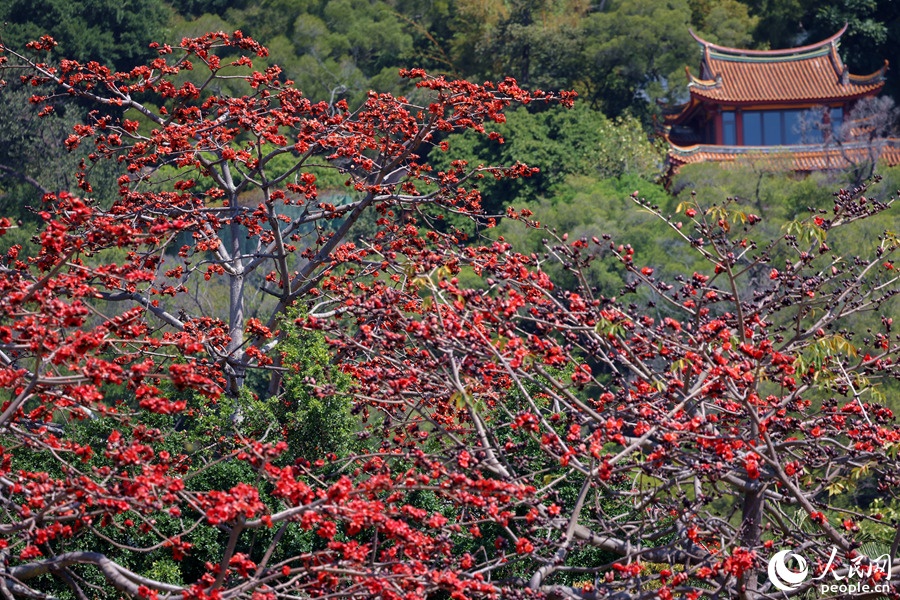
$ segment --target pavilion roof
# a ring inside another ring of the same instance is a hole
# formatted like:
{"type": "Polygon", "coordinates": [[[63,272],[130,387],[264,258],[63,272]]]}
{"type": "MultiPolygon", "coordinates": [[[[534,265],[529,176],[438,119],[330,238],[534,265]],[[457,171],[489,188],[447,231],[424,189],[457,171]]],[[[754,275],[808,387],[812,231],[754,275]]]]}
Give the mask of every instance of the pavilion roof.
{"type": "Polygon", "coordinates": [[[701,44],[703,52],[700,76],[696,77],[688,73],[691,99],[695,101],[712,101],[719,104],[771,104],[780,103],[795,104],[850,100],[875,94],[883,87],[887,63],[876,72],[865,76],[852,75],[842,61],[837,51],[840,38],[846,30],[846,24],[838,33],[818,43],[796,48],[763,51],[730,48],[714,44],[701,38],[691,31],[691,35],[701,44]]]}

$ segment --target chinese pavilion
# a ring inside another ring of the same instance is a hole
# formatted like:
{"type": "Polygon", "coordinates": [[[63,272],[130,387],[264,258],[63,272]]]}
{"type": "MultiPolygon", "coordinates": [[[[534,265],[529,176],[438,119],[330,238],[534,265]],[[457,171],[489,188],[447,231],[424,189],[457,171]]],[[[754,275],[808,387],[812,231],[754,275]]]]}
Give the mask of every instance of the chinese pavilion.
{"type": "MultiPolygon", "coordinates": [[[[670,144],[669,161],[670,174],[685,164],[704,161],[733,162],[743,157],[779,165],[787,170],[810,171],[848,167],[856,152],[861,159],[869,149],[860,142],[831,136],[831,131],[837,132],[857,101],[880,93],[888,63],[875,73],[863,76],[851,74],[838,55],[838,42],[847,29],[846,25],[837,34],[818,43],[796,48],[764,51],[729,48],[711,43],[690,32],[703,49],[699,76],[694,77],[686,67],[690,97],[687,103],[664,111],[664,134],[670,144]],[[808,121],[814,113],[819,121],[811,128],[808,121]]],[[[880,157],[892,164],[900,164],[900,146],[889,140],[881,144],[880,157]]]]}

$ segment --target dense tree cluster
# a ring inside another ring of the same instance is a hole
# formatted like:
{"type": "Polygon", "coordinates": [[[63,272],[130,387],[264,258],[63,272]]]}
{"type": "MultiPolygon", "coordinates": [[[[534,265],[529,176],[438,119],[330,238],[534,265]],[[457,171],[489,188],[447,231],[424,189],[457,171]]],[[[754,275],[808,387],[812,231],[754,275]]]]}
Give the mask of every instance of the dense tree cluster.
{"type": "MultiPolygon", "coordinates": [[[[198,36],[208,31],[241,31],[267,42],[269,53],[257,66],[277,65],[311,100],[347,100],[351,108],[361,105],[369,89],[409,95],[415,92],[397,74],[400,68],[415,66],[476,82],[513,76],[528,89],[574,89],[592,112],[582,116],[592,131],[604,130],[600,147],[555,117],[542,116],[533,108],[516,115],[512,140],[535,139],[523,159],[543,172],[528,191],[552,196],[547,186],[572,174],[610,176],[609,162],[623,161],[621,155],[609,154],[611,142],[633,134],[630,119],[637,118],[650,134],[658,99],[677,103],[685,98],[684,66],[695,66],[699,58],[689,27],[713,42],[740,47],[786,47],[828,37],[845,22],[851,24],[840,48],[853,72],[870,72],[891,55],[889,41],[900,16],[893,2],[873,0],[833,3],[826,6],[804,0],[610,0],[592,4],[581,0],[525,2],[507,0],[444,2],[412,0],[264,0],[260,2],[201,0],[105,4],[101,2],[43,0],[38,6],[31,2],[8,2],[0,6],[1,38],[17,47],[46,33],[55,37],[62,55],[82,61],[96,60],[126,71],[150,56],[148,45],[153,40],[198,36]],[[539,148],[582,147],[584,143],[595,144],[574,160],[558,160],[556,151],[541,155],[539,148]],[[607,119],[624,119],[625,129],[600,126],[607,119]],[[585,155],[597,164],[584,166],[585,155]]],[[[64,178],[72,169],[60,136],[43,134],[52,124],[38,122],[25,101],[29,93],[4,95],[10,110],[1,118],[17,121],[0,129],[0,147],[8,150],[0,159],[0,182],[5,201],[12,207],[35,203],[44,189],[66,189],[64,178]],[[22,147],[30,149],[22,154],[9,149],[22,147]],[[41,147],[40,157],[29,148],[41,147]]],[[[58,107],[63,128],[85,118],[86,104],[58,107]]],[[[497,162],[499,149],[479,145],[469,159],[497,162]]],[[[496,204],[508,203],[524,192],[518,188],[489,194],[496,204]]],[[[245,92],[232,80],[221,80],[220,91],[239,95],[245,92]]],[[[115,190],[114,178],[103,180],[97,172],[94,185],[115,190]]],[[[894,94],[894,77],[888,77],[887,91],[894,94]]],[[[642,158],[641,171],[654,167],[642,158]]]]}

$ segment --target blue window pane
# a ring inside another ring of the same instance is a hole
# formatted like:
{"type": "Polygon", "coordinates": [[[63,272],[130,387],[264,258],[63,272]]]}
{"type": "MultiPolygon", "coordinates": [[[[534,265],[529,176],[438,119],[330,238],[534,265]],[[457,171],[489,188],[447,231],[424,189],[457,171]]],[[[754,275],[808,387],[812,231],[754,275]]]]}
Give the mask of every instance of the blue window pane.
{"type": "Polygon", "coordinates": [[[830,116],[821,112],[817,109],[811,109],[805,116],[807,121],[806,130],[803,135],[803,143],[810,144],[819,144],[823,142],[823,121],[829,120],[830,116]]]}
{"type": "Polygon", "coordinates": [[[742,117],[743,133],[743,141],[745,146],[758,146],[762,145],[762,124],[761,113],[757,111],[749,111],[743,113],[742,117]]]}
{"type": "Polygon", "coordinates": [[[730,111],[722,113],[723,137],[723,144],[728,145],[737,145],[735,113],[730,111]]]}
{"type": "Polygon", "coordinates": [[[768,111],[762,113],[763,121],[763,143],[768,146],[775,145],[779,145],[783,144],[781,125],[781,113],[777,111],[768,111]]]}
{"type": "Polygon", "coordinates": [[[801,128],[801,116],[803,111],[797,110],[784,111],[784,134],[785,136],[784,143],[788,145],[795,145],[803,143],[801,128]]]}
{"type": "Polygon", "coordinates": [[[832,108],[830,115],[831,121],[832,131],[839,134],[843,121],[843,112],[842,108],[838,107],[839,108],[832,108]]]}

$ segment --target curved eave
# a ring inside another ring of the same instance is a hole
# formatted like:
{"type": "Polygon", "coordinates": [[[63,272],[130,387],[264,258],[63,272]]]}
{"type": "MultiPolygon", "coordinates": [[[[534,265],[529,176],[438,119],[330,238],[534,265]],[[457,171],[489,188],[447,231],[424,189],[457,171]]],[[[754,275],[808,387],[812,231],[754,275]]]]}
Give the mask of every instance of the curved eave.
{"type": "Polygon", "coordinates": [[[696,87],[702,89],[708,89],[721,87],[722,82],[721,78],[713,80],[704,80],[693,75],[690,71],[689,67],[685,67],[686,74],[688,78],[688,87],[696,87]]]}
{"type": "Polygon", "coordinates": [[[692,97],[697,96],[698,101],[714,102],[723,106],[762,106],[776,104],[793,104],[810,106],[851,101],[877,94],[883,87],[885,83],[883,80],[862,84],[867,88],[854,93],[841,95],[806,97],[759,99],[734,99],[724,98],[718,93],[720,88],[702,88],[698,86],[689,86],[689,91],[692,97]]]}
{"type": "Polygon", "coordinates": [[[889,68],[889,61],[885,59],[883,66],[874,72],[866,75],[857,75],[849,74],[848,77],[849,82],[856,85],[876,85],[880,83],[883,87],[886,72],[889,68]]]}
{"type": "Polygon", "coordinates": [[[692,96],[688,102],[678,107],[679,110],[675,111],[675,107],[673,107],[673,111],[668,114],[663,113],[663,121],[666,126],[669,127],[681,124],[692,116],[700,105],[700,102],[692,96]]]}
{"type": "Polygon", "coordinates": [[[836,44],[849,27],[846,23],[837,33],[826,39],[816,43],[800,47],[775,50],[755,50],[741,49],[718,45],[703,39],[696,34],[693,30],[689,28],[689,32],[693,39],[708,49],[724,54],[740,56],[774,57],[783,56],[790,56],[796,54],[819,50],[829,45],[836,44]]]}

